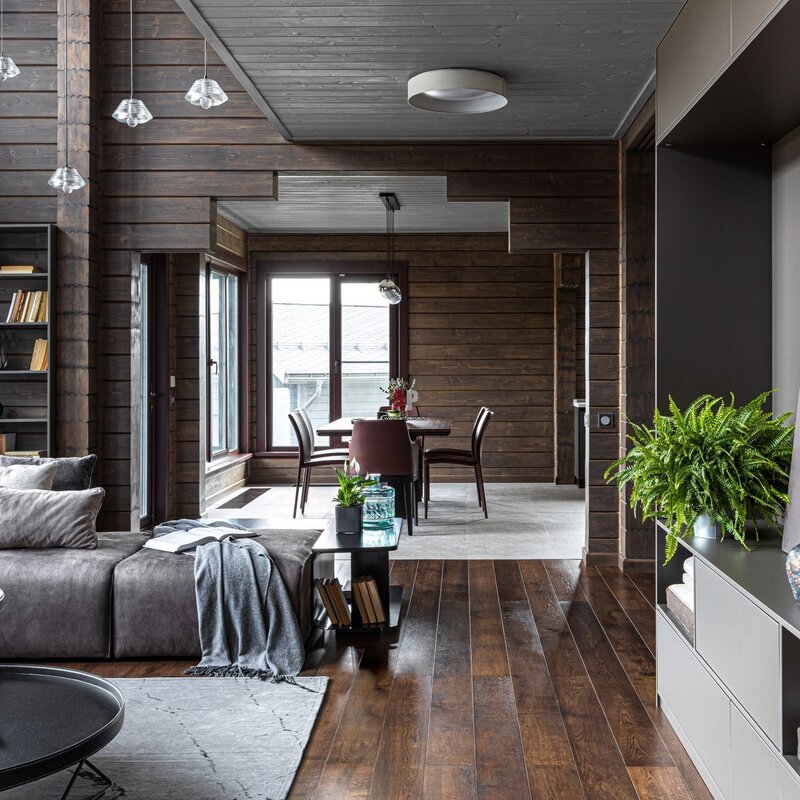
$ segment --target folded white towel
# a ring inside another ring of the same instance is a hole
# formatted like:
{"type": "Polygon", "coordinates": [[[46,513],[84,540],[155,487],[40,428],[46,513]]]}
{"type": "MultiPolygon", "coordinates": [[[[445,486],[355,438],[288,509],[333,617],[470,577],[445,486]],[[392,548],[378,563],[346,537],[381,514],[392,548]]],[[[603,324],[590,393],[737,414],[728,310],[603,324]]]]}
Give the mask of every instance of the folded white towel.
{"type": "Polygon", "coordinates": [[[683,570],[684,568],[683,581],[684,584],[689,584],[693,583],[694,577],[695,557],[691,556],[684,561],[683,570]]]}
{"type": "Polygon", "coordinates": [[[669,587],[672,592],[694,613],[694,593],[693,586],[689,584],[684,583],[682,584],[674,584],[669,587]]]}

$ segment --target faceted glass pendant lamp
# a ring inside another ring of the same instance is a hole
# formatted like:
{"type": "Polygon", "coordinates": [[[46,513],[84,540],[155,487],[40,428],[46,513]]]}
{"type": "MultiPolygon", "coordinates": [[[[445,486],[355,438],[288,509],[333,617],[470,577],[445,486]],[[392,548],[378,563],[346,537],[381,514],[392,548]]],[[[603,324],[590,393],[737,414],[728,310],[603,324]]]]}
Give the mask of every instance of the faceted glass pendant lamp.
{"type": "Polygon", "coordinates": [[[122,100],[111,116],[117,121],[124,123],[133,128],[141,124],[148,123],[153,117],[142,100],[133,98],[133,25],[134,21],[133,14],[133,0],[130,1],[130,97],[122,100]]]}
{"type": "Polygon", "coordinates": [[[395,262],[395,240],[394,213],[401,207],[395,193],[381,193],[380,198],[386,209],[386,251],[387,277],[379,283],[378,289],[382,297],[391,305],[399,304],[402,299],[402,291],[391,278],[395,262]]]}
{"type": "Polygon", "coordinates": [[[64,193],[69,194],[84,187],[86,182],[77,170],[69,165],[69,96],[67,78],[67,60],[69,50],[68,31],[68,8],[65,8],[64,19],[64,51],[65,55],[64,66],[64,144],[65,162],[64,166],[58,167],[51,176],[48,181],[49,186],[64,193]]]}
{"type": "Polygon", "coordinates": [[[3,0],[0,0],[0,80],[4,81],[8,79],[16,77],[20,73],[19,69],[12,58],[3,54],[4,48],[4,27],[3,0]]]}
{"type": "Polygon", "coordinates": [[[204,39],[204,76],[193,83],[189,91],[186,93],[185,98],[188,102],[205,110],[221,105],[228,100],[228,96],[220,86],[216,80],[207,78],[207,40],[204,39]]]}

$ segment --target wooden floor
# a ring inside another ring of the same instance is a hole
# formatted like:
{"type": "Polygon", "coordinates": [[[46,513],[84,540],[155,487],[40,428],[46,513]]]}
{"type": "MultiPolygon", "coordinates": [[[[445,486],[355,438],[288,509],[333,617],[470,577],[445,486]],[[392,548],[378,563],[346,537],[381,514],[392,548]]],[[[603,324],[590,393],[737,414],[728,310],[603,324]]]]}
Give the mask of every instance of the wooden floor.
{"type": "MultiPolygon", "coordinates": [[[[441,800],[713,800],[655,702],[653,576],[624,574],[612,567],[584,567],[572,561],[395,561],[391,582],[405,586],[402,628],[395,638],[326,636],[324,646],[310,653],[305,674],[330,677],[327,696],[291,793],[292,800],[423,798],[441,800]]],[[[180,674],[185,664],[178,662],[120,662],[77,666],[112,676],[180,674]]]]}

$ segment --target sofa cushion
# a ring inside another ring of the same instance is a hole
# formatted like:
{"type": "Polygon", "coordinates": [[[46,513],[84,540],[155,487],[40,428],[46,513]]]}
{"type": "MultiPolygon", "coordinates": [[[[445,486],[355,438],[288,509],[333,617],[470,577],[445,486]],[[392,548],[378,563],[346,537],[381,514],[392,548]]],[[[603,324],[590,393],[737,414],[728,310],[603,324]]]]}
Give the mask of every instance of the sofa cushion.
{"type": "Polygon", "coordinates": [[[27,548],[66,548],[97,549],[96,519],[102,505],[105,492],[101,487],[84,491],[64,491],[60,492],[31,489],[9,489],[0,487],[0,549],[27,548]]]}
{"type": "MultiPolygon", "coordinates": [[[[171,657],[200,657],[200,651],[194,575],[194,559],[191,555],[166,553],[145,548],[128,558],[116,567],[114,579],[114,656],[118,658],[150,656],[171,657]]],[[[311,548],[319,536],[319,531],[291,530],[264,530],[256,540],[264,545],[283,578],[293,602],[302,634],[306,638],[311,626],[311,548]]]]}
{"type": "Polygon", "coordinates": [[[58,465],[54,463],[40,465],[22,464],[4,467],[0,466],[0,487],[19,489],[28,489],[51,490],[58,465]]]}
{"type": "Polygon", "coordinates": [[[145,537],[138,533],[99,533],[97,550],[64,549],[0,550],[0,587],[6,595],[0,618],[0,652],[3,658],[106,658],[111,656],[111,627],[110,604],[114,567],[142,547],[145,537]]]}
{"type": "Polygon", "coordinates": [[[55,463],[57,467],[52,486],[54,491],[85,490],[91,488],[91,478],[98,457],[94,454],[82,457],[68,457],[55,459],[36,457],[16,457],[0,455],[0,467],[25,464],[36,465],[55,463]]]}

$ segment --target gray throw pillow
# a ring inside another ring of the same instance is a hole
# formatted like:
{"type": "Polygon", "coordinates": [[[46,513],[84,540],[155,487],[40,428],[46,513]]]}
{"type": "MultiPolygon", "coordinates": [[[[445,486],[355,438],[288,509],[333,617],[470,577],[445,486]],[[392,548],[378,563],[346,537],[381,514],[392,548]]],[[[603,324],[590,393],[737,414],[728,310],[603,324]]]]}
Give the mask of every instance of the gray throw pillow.
{"type": "Polygon", "coordinates": [[[0,487],[19,489],[30,489],[51,490],[57,467],[55,463],[37,465],[30,465],[24,464],[4,467],[0,465],[0,487]]]}
{"type": "Polygon", "coordinates": [[[86,490],[91,488],[91,481],[93,470],[97,460],[97,456],[92,454],[84,457],[52,458],[28,457],[13,457],[0,455],[0,467],[16,465],[38,465],[55,463],[57,467],[52,486],[53,491],[69,491],[86,490]]]}
{"type": "Polygon", "coordinates": [[[79,491],[54,491],[9,489],[0,487],[0,549],[29,548],[64,548],[97,549],[96,519],[105,495],[105,490],[101,488],[79,491]]]}

